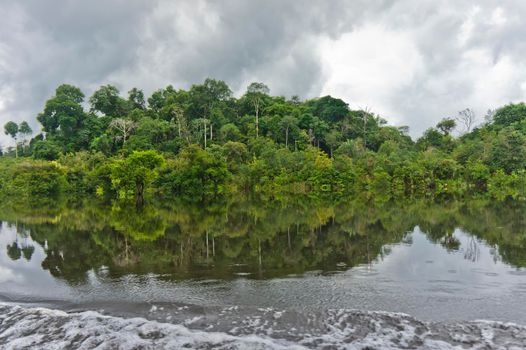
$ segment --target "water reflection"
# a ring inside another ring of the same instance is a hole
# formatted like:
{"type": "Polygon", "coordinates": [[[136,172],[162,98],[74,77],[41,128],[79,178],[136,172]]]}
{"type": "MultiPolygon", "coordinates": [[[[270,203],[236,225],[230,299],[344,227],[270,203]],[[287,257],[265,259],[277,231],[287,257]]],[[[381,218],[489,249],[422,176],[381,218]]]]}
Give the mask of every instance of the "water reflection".
{"type": "Polygon", "coordinates": [[[138,209],[134,206],[90,202],[78,203],[57,203],[41,206],[6,203],[0,208],[0,220],[5,221],[3,230],[14,229],[17,235],[4,246],[4,251],[12,261],[23,259],[31,261],[36,246],[46,254],[40,265],[55,277],[74,283],[86,281],[89,270],[115,277],[131,274],[157,273],[168,279],[205,278],[232,278],[238,276],[248,276],[252,278],[270,278],[317,270],[330,272],[345,270],[360,264],[369,264],[388,255],[393,243],[412,244],[412,237],[408,233],[418,226],[428,239],[450,252],[461,251],[465,260],[475,262],[479,259],[481,241],[490,246],[493,258],[515,267],[526,267],[526,230],[524,215],[525,205],[520,203],[495,204],[483,201],[435,203],[424,202],[400,203],[365,203],[359,201],[333,204],[329,203],[293,200],[271,201],[236,199],[205,204],[188,204],[178,203],[151,205],[138,209]],[[468,240],[460,240],[458,230],[467,233],[468,240]]]}

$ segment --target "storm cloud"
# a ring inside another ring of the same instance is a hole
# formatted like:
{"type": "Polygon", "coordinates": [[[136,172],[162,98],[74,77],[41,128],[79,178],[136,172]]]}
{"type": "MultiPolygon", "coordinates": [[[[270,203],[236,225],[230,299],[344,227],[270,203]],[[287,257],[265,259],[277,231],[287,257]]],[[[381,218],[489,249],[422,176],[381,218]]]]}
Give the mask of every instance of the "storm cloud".
{"type": "MultiPolygon", "coordinates": [[[[354,108],[368,108],[397,125],[409,125],[415,137],[441,119],[467,107],[473,108],[481,120],[486,110],[509,102],[526,100],[526,21],[526,1],[423,1],[417,0],[383,1],[257,1],[231,0],[222,1],[104,0],[82,1],[37,0],[17,1],[0,0],[0,126],[9,120],[27,120],[37,129],[36,116],[59,83],[76,84],[89,96],[99,84],[114,84],[124,93],[134,86],[142,88],[148,93],[170,84],[177,88],[186,88],[209,77],[225,80],[239,96],[251,81],[264,81],[270,88],[272,93],[307,98],[328,94],[344,99],[354,108]]],[[[9,141],[2,133],[0,143],[7,145],[9,141]]]]}

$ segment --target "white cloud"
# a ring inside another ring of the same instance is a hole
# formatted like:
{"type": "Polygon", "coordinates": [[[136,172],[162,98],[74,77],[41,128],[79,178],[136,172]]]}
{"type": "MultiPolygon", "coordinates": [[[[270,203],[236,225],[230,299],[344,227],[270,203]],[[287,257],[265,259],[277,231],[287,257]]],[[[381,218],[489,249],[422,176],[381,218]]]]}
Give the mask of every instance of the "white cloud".
{"type": "Polygon", "coordinates": [[[414,79],[421,71],[423,67],[422,58],[410,34],[400,31],[394,31],[378,25],[368,25],[343,35],[337,39],[326,39],[320,47],[322,55],[322,63],[327,69],[328,78],[323,87],[321,94],[330,94],[344,99],[354,108],[361,108],[370,107],[375,112],[389,117],[392,122],[398,123],[402,120],[403,116],[395,103],[391,103],[391,96],[394,92],[411,85],[414,79]]]}
{"type": "MultiPolygon", "coordinates": [[[[368,106],[386,117],[391,123],[409,125],[415,137],[441,119],[467,107],[473,108],[481,115],[489,108],[525,99],[526,58],[526,0],[439,1],[402,0],[373,2],[364,0],[309,1],[305,2],[272,0],[257,2],[238,0],[213,1],[167,0],[144,1],[140,0],[90,1],[29,0],[22,2],[0,1],[0,11],[3,15],[0,25],[0,125],[11,119],[30,121],[37,131],[36,116],[58,85],[65,82],[77,85],[88,95],[99,85],[110,83],[117,85],[124,92],[134,86],[143,88],[147,93],[172,83],[176,88],[186,88],[209,77],[225,80],[235,92],[242,93],[250,81],[264,81],[274,94],[297,95],[305,98],[327,93],[345,99],[355,108],[368,106]]],[[[9,143],[7,137],[0,131],[0,142],[9,143]]]]}

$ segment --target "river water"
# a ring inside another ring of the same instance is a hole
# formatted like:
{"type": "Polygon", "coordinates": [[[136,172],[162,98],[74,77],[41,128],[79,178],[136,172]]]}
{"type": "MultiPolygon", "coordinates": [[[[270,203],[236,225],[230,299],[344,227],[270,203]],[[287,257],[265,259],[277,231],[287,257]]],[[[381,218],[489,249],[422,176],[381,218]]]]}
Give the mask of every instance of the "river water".
{"type": "Polygon", "coordinates": [[[482,200],[465,202],[418,202],[386,203],[356,202],[330,203],[294,200],[276,202],[232,199],[224,202],[201,204],[158,204],[143,208],[95,203],[58,203],[43,205],[11,204],[0,208],[0,345],[14,349],[37,348],[134,349],[180,348],[267,349],[293,348],[404,349],[526,349],[526,284],[526,205],[519,203],[493,203],[482,200]]]}

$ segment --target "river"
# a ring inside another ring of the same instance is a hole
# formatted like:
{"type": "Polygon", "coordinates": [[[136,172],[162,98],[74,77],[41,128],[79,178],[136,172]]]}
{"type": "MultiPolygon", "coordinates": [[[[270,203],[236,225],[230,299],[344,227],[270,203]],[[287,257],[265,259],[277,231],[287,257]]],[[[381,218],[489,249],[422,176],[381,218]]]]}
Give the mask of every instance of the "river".
{"type": "Polygon", "coordinates": [[[159,203],[139,209],[131,206],[90,202],[37,205],[15,204],[1,206],[0,212],[0,344],[13,349],[100,348],[145,349],[167,348],[278,349],[282,348],[409,349],[511,349],[526,348],[526,288],[526,204],[513,202],[495,203],[482,200],[433,202],[413,201],[380,203],[356,201],[334,203],[306,200],[257,201],[237,198],[214,203],[159,203]]]}

